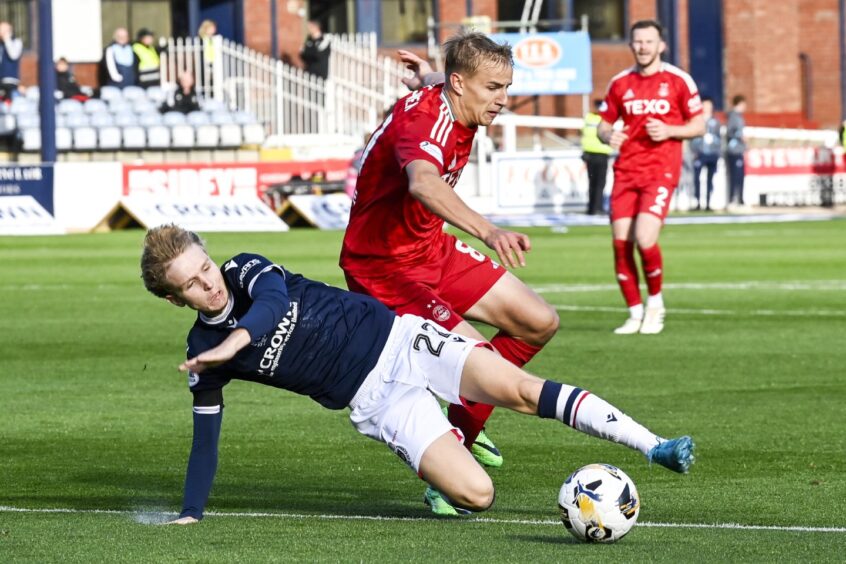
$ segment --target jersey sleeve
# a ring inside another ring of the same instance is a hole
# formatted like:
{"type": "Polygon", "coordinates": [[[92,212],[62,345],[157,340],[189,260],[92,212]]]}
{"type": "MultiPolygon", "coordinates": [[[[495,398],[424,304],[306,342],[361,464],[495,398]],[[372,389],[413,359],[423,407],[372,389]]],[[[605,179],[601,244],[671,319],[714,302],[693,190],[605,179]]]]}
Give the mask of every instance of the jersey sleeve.
{"type": "Polygon", "coordinates": [[[683,119],[687,122],[694,117],[702,113],[702,104],[699,92],[695,83],[691,77],[687,76],[682,80],[679,86],[679,105],[683,119]]]}
{"type": "Polygon", "coordinates": [[[193,420],[193,439],[186,472],[182,510],[179,517],[192,517],[201,520],[213,484],[218,460],[218,446],[223,414],[223,391],[219,389],[194,391],[193,420]]]}
{"type": "Polygon", "coordinates": [[[618,120],[621,115],[621,101],[615,86],[617,81],[612,81],[609,85],[604,101],[603,106],[600,110],[599,114],[602,120],[610,124],[614,124],[618,120]]]}
{"type": "Polygon", "coordinates": [[[445,142],[452,128],[452,122],[448,111],[442,111],[435,115],[418,106],[406,111],[406,115],[395,124],[399,130],[395,136],[394,153],[400,168],[403,169],[415,160],[425,160],[435,165],[441,175],[445,173],[445,155],[446,151],[445,142]]]}
{"type": "Polygon", "coordinates": [[[252,292],[255,282],[262,274],[274,270],[281,274],[284,280],[286,274],[283,268],[264,257],[260,255],[247,253],[241,253],[223,264],[224,275],[230,283],[230,287],[235,289],[252,299],[252,292]]]}

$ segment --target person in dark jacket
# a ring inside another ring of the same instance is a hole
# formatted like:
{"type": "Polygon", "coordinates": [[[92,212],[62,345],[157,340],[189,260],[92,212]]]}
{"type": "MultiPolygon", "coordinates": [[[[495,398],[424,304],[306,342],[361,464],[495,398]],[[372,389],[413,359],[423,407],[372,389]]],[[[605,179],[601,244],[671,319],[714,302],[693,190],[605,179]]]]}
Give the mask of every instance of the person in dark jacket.
{"type": "Polygon", "coordinates": [[[60,92],[65,99],[75,99],[83,102],[89,98],[82,90],[77,82],[75,77],[66,58],[62,57],[57,60],[55,65],[56,75],[56,91],[60,92]]]}
{"type": "Polygon", "coordinates": [[[300,57],[303,62],[305,71],[321,78],[326,79],[329,73],[329,59],[331,51],[330,39],[323,34],[320,24],[317,20],[310,20],[307,24],[307,31],[308,35],[304,45],[300,53],[300,57]]]}
{"type": "Polygon", "coordinates": [[[177,111],[186,114],[201,109],[198,96],[195,89],[195,84],[193,75],[189,72],[185,71],[179,75],[179,86],[177,89],[160,108],[160,112],[177,111]]]}

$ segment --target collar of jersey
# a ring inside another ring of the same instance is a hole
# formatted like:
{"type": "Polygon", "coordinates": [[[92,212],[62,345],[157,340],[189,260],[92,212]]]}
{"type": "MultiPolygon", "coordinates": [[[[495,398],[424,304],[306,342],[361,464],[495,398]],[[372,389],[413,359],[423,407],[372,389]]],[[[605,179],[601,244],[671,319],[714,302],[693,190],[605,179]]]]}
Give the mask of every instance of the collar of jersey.
{"type": "Polygon", "coordinates": [[[442,89],[440,96],[444,102],[448,110],[449,114],[450,120],[454,122],[456,121],[455,115],[454,115],[450,100],[448,98],[445,92],[445,89],[442,89]]]}
{"type": "Polygon", "coordinates": [[[211,318],[205,315],[201,311],[199,314],[201,321],[209,325],[219,325],[225,321],[231,313],[234,306],[234,300],[231,290],[228,293],[228,301],[224,310],[218,315],[211,318]]]}

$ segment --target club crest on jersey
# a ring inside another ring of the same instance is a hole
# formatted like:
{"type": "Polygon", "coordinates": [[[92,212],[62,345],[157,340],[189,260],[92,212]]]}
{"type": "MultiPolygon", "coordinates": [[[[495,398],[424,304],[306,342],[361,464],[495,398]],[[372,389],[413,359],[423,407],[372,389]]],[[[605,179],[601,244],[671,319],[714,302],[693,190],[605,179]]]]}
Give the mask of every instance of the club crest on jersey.
{"type": "Polygon", "coordinates": [[[663,82],[659,84],[658,96],[663,97],[667,97],[669,94],[669,84],[665,82],[663,82]]]}
{"type": "Polygon", "coordinates": [[[437,160],[439,164],[443,165],[444,161],[443,154],[439,146],[433,144],[428,141],[423,141],[419,144],[419,148],[437,160]]]}
{"type": "Polygon", "coordinates": [[[434,300],[426,306],[431,312],[432,318],[436,321],[442,322],[447,320],[451,317],[451,313],[449,309],[445,305],[438,303],[434,300]]]}
{"type": "Polygon", "coordinates": [[[189,387],[194,387],[198,383],[200,378],[198,374],[189,371],[188,374],[188,383],[189,387]]]}
{"type": "Polygon", "coordinates": [[[631,115],[645,115],[649,114],[662,115],[669,113],[670,109],[670,103],[665,99],[652,99],[644,100],[638,99],[624,102],[623,104],[627,113],[631,115]]]}

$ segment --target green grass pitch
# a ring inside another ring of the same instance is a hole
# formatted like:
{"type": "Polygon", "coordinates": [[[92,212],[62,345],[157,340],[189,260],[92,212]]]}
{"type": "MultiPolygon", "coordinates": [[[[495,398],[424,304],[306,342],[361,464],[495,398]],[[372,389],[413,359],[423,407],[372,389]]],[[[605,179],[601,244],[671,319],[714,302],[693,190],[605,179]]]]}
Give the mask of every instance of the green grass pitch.
{"type": "MultiPolygon", "coordinates": [[[[503,468],[490,471],[498,490],[494,508],[472,520],[432,519],[421,501],[424,485],[384,446],[357,435],[343,411],[329,412],[306,398],[238,381],[228,386],[218,474],[204,522],[187,528],[148,525],[161,512],[178,512],[191,433],[190,393],[176,366],[184,356],[184,338],[194,316],[144,292],[137,268],[143,231],[58,237],[0,238],[0,551],[1,561],[432,561],[668,561],[842,561],[846,544],[846,221],[812,223],[668,226],[662,236],[668,316],[665,332],[657,336],[615,336],[610,332],[626,315],[613,276],[608,228],[573,228],[566,234],[531,228],[533,249],[520,276],[560,310],[561,331],[528,368],[536,374],[585,387],[611,401],[661,435],[692,434],[698,445],[697,463],[686,477],[648,466],[639,454],[549,422],[497,410],[488,429],[507,459],[503,468]],[[619,465],[633,478],[642,496],[641,524],[616,546],[579,545],[557,521],[557,491],[568,472],[593,461],[619,465]],[[72,509],[70,513],[20,512],[11,509],[72,509]],[[771,529],[715,528],[716,524],[756,525],[771,529]]],[[[337,261],[341,232],[298,231],[285,234],[209,234],[212,256],[219,262],[240,251],[261,252],[292,270],[343,287],[337,261]]]]}

